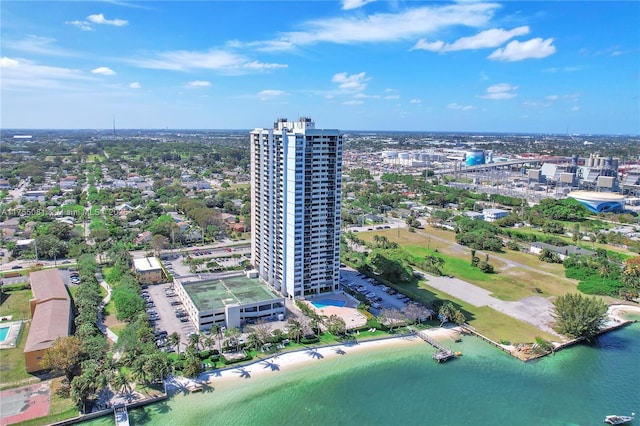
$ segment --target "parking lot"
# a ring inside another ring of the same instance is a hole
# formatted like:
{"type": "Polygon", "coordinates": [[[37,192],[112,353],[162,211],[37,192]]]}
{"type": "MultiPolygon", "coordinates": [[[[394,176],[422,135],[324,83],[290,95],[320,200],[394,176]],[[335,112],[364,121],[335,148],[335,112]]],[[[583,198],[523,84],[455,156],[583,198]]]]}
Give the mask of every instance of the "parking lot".
{"type": "MultiPolygon", "coordinates": [[[[205,268],[207,263],[214,262],[221,268],[230,268],[239,266],[242,261],[249,258],[250,246],[239,246],[237,247],[232,247],[209,249],[195,249],[189,252],[189,256],[195,259],[202,259],[204,263],[199,269],[205,268]]],[[[185,263],[185,255],[181,253],[160,255],[160,259],[167,270],[173,277],[185,277],[201,273],[199,272],[192,272],[189,265],[185,263]]]]}
{"type": "Polygon", "coordinates": [[[182,306],[177,296],[171,296],[171,291],[167,296],[167,290],[172,286],[169,284],[158,284],[149,286],[143,290],[143,296],[147,295],[146,299],[154,305],[147,307],[147,312],[151,318],[156,318],[152,321],[155,331],[166,331],[168,336],[176,331],[181,337],[181,341],[184,346],[188,342],[189,334],[197,331],[194,325],[185,316],[181,317],[176,316],[176,311],[180,312],[182,306]]]}
{"type": "Polygon", "coordinates": [[[341,268],[341,284],[353,291],[363,295],[369,300],[371,307],[370,312],[375,315],[379,314],[381,309],[394,309],[401,310],[411,303],[416,303],[406,296],[384,285],[380,282],[366,276],[350,268],[341,268]]]}

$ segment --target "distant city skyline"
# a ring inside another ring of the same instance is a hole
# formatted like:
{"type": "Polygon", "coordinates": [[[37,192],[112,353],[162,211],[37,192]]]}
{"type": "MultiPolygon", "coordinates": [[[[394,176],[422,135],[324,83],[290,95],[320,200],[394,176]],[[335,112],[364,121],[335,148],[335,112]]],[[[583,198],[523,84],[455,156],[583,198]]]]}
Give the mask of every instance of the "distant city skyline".
{"type": "Polygon", "coordinates": [[[0,98],[0,127],[28,129],[111,129],[115,115],[117,129],[252,129],[258,123],[269,124],[276,117],[310,116],[324,127],[352,130],[514,133],[640,134],[640,1],[493,2],[392,2],[361,0],[325,1],[198,1],[187,2],[115,1],[61,2],[3,1],[0,5],[0,98]]]}

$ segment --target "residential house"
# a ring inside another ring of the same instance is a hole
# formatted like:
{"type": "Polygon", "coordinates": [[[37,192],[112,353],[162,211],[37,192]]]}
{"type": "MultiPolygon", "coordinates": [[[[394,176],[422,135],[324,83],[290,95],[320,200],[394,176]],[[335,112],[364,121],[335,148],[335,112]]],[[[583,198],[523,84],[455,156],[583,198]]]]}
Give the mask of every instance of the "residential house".
{"type": "Polygon", "coordinates": [[[579,247],[571,245],[567,246],[556,246],[540,242],[531,243],[530,252],[537,255],[541,254],[544,249],[546,249],[552,252],[557,254],[559,258],[563,261],[571,255],[573,254],[578,255],[583,255],[592,256],[596,254],[594,251],[589,250],[579,247]]]}

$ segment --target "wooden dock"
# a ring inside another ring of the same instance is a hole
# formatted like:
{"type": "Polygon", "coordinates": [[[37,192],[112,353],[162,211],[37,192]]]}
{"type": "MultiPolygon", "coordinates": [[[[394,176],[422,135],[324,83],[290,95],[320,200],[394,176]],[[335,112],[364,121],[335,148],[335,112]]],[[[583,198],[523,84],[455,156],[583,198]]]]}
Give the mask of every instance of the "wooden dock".
{"type": "Polygon", "coordinates": [[[126,405],[120,405],[116,407],[114,407],[114,411],[115,421],[116,426],[129,426],[129,422],[128,413],[126,405]]]}
{"type": "Polygon", "coordinates": [[[440,363],[441,362],[445,362],[451,359],[456,357],[454,352],[431,337],[423,331],[416,331],[414,330],[417,336],[437,349],[437,351],[433,354],[432,358],[440,363]]]}

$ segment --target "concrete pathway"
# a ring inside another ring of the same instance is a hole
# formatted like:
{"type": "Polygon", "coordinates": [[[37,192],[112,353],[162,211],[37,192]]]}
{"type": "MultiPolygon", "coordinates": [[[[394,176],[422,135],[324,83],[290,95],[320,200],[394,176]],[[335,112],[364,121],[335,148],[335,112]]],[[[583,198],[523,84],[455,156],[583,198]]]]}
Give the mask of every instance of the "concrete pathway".
{"type": "Polygon", "coordinates": [[[109,285],[104,280],[101,274],[97,272],[96,277],[101,287],[105,288],[107,294],[100,303],[98,307],[98,316],[97,325],[101,332],[107,336],[107,338],[115,343],[118,341],[118,336],[112,331],[104,324],[103,314],[103,310],[106,304],[110,301],[111,293],[111,289],[109,285]]]}

